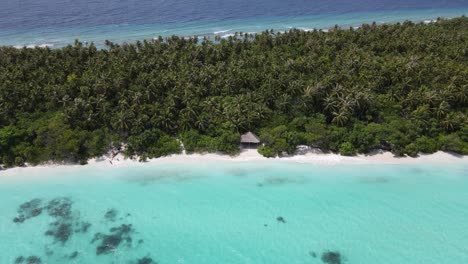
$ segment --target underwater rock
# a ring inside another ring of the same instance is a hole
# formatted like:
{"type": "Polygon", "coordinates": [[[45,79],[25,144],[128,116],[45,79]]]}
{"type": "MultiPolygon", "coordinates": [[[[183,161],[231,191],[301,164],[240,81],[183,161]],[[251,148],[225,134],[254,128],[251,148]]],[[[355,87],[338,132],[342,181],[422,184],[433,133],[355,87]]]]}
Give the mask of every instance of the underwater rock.
{"type": "Polygon", "coordinates": [[[90,243],[94,243],[96,241],[101,239],[102,238],[102,234],[98,232],[97,234],[96,232],[93,238],[90,243]]]}
{"type": "Polygon", "coordinates": [[[282,223],[286,223],[285,219],[281,216],[280,216],[276,218],[277,221],[282,223]]]}
{"type": "Polygon", "coordinates": [[[132,231],[132,226],[131,224],[127,225],[126,224],[122,224],[122,225],[118,227],[114,227],[110,229],[111,232],[128,233],[132,231]]]}
{"type": "Polygon", "coordinates": [[[31,256],[27,258],[26,261],[27,264],[40,264],[42,263],[40,258],[36,256],[31,256]]]}
{"type": "Polygon", "coordinates": [[[80,222],[79,215],[73,214],[72,208],[73,202],[70,198],[66,197],[58,197],[50,201],[45,208],[47,212],[51,217],[55,218],[56,221],[49,223],[49,230],[45,231],[45,235],[54,237],[55,242],[60,242],[63,244],[69,240],[73,233],[86,233],[91,225],[90,223],[86,222],[80,222]]]}
{"type": "Polygon", "coordinates": [[[49,248],[46,246],[45,249],[45,253],[48,257],[49,256],[53,255],[54,252],[49,248]]]}
{"type": "Polygon", "coordinates": [[[123,224],[118,227],[114,227],[110,229],[111,234],[107,235],[106,234],[96,233],[91,243],[93,243],[99,240],[102,242],[96,249],[96,254],[98,255],[103,254],[107,254],[113,251],[123,243],[131,244],[132,240],[130,235],[133,231],[131,224],[127,225],[123,224]]]}
{"type": "Polygon", "coordinates": [[[148,257],[145,257],[137,260],[137,264],[151,264],[155,263],[152,259],[148,257]]]}
{"type": "Polygon", "coordinates": [[[20,205],[20,210],[23,211],[30,211],[37,208],[40,208],[41,202],[42,202],[41,199],[37,199],[37,198],[27,202],[26,202],[20,205]]]}
{"type": "Polygon", "coordinates": [[[72,252],[68,257],[70,259],[75,259],[78,255],[79,253],[76,251],[72,252]]]}
{"type": "Polygon", "coordinates": [[[314,251],[310,251],[309,254],[311,256],[314,258],[318,257],[317,256],[317,255],[314,251]]]}
{"type": "Polygon", "coordinates": [[[103,236],[101,245],[98,246],[96,250],[96,254],[98,255],[103,254],[107,254],[118,247],[122,241],[122,237],[117,234],[113,234],[115,235],[107,235],[103,236]]]}
{"type": "Polygon", "coordinates": [[[118,213],[117,210],[113,209],[109,209],[105,214],[104,216],[106,220],[113,222],[115,222],[116,218],[118,213]]]}
{"type": "Polygon", "coordinates": [[[86,233],[88,231],[92,224],[88,222],[81,222],[78,227],[78,228],[75,229],[75,233],[86,233]]]}
{"type": "Polygon", "coordinates": [[[71,217],[71,209],[72,203],[70,199],[66,197],[62,197],[60,198],[56,198],[50,201],[47,206],[47,211],[49,215],[57,218],[61,218],[65,219],[71,217]]]}
{"type": "Polygon", "coordinates": [[[42,208],[36,208],[32,210],[31,213],[31,217],[35,217],[41,214],[42,212],[42,208]]]}
{"type": "Polygon", "coordinates": [[[14,223],[21,223],[25,221],[25,220],[24,216],[19,216],[21,217],[15,217],[13,220],[14,223]]]}
{"type": "Polygon", "coordinates": [[[64,243],[69,239],[72,233],[72,228],[71,224],[67,223],[62,223],[55,229],[51,230],[47,230],[45,233],[45,235],[54,237],[55,241],[58,241],[64,243]]]}
{"type": "Polygon", "coordinates": [[[42,202],[41,200],[36,198],[30,201],[24,203],[20,205],[17,211],[18,212],[18,216],[13,219],[14,224],[15,223],[22,223],[26,220],[37,216],[41,214],[43,209],[41,206],[42,202]]]}
{"type": "Polygon", "coordinates": [[[141,239],[139,241],[138,239],[138,244],[141,244],[145,242],[143,241],[145,240],[141,239]]]}
{"type": "Polygon", "coordinates": [[[341,254],[338,252],[330,251],[326,251],[328,252],[324,252],[321,257],[322,262],[329,264],[341,264],[342,262],[341,258],[341,254]]]}
{"type": "Polygon", "coordinates": [[[20,256],[16,258],[14,263],[17,264],[23,263],[25,259],[23,256],[20,256]]]}

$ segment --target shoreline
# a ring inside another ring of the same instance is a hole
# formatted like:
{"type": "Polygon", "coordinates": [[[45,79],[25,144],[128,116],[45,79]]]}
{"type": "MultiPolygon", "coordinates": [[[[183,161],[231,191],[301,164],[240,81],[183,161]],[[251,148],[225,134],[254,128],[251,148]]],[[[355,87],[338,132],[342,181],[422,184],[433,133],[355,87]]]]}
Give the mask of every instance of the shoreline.
{"type": "Polygon", "coordinates": [[[88,160],[88,164],[84,165],[69,163],[48,163],[35,166],[29,166],[8,168],[0,170],[0,176],[17,175],[28,174],[48,170],[90,168],[104,169],[115,168],[119,168],[131,166],[147,166],[152,165],[177,163],[184,164],[196,163],[204,165],[214,162],[224,162],[233,164],[237,163],[256,162],[279,162],[328,166],[351,165],[415,165],[428,164],[435,165],[464,164],[468,165],[468,156],[454,154],[441,151],[431,154],[421,154],[417,157],[395,157],[391,152],[385,151],[378,151],[368,154],[361,154],[354,156],[343,156],[338,154],[328,153],[324,153],[318,150],[311,150],[304,153],[286,157],[266,158],[259,154],[256,149],[244,149],[236,156],[212,153],[200,154],[177,154],[158,158],[148,159],[148,161],[142,162],[138,161],[138,157],[132,159],[124,157],[122,153],[114,156],[110,153],[100,157],[88,160]]]}
{"type": "Polygon", "coordinates": [[[341,28],[346,29],[352,27],[356,29],[365,24],[370,24],[374,22],[378,24],[389,24],[402,23],[406,21],[428,24],[436,22],[438,18],[451,19],[467,15],[468,7],[463,6],[458,8],[450,7],[434,9],[430,8],[394,10],[362,11],[353,13],[335,14],[316,14],[296,16],[277,16],[254,18],[236,18],[219,21],[213,20],[205,20],[173,23],[167,22],[163,23],[123,24],[113,24],[95,25],[84,27],[74,25],[63,28],[34,28],[26,33],[13,30],[8,31],[4,37],[7,41],[1,39],[2,34],[0,34],[0,46],[5,46],[17,48],[46,48],[59,49],[73,44],[77,38],[84,43],[93,43],[98,49],[105,48],[104,40],[108,39],[116,44],[133,43],[137,41],[157,39],[158,36],[167,37],[175,35],[183,38],[196,36],[200,38],[207,37],[213,40],[216,36],[227,38],[239,32],[258,34],[270,29],[280,32],[296,29],[305,31],[318,30],[325,32],[337,25],[341,28]],[[108,36],[103,39],[103,35],[108,36]]]}

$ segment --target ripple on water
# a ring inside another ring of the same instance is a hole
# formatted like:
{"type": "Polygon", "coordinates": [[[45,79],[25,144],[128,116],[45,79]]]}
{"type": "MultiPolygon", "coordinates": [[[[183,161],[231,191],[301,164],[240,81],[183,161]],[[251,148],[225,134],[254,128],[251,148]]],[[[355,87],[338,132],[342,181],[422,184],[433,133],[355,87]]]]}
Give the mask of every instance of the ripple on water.
{"type": "Polygon", "coordinates": [[[303,184],[307,182],[306,178],[301,177],[275,176],[271,176],[266,178],[261,182],[257,183],[258,188],[259,187],[270,186],[281,186],[289,184],[303,184]]]}
{"type": "Polygon", "coordinates": [[[152,184],[165,181],[170,180],[178,182],[182,182],[189,181],[196,178],[196,175],[191,174],[187,171],[160,171],[162,172],[143,173],[135,175],[124,176],[124,180],[130,183],[134,183],[138,184],[142,186],[146,186],[152,184]]]}
{"type": "Polygon", "coordinates": [[[358,178],[358,182],[360,183],[371,184],[382,184],[389,183],[390,181],[389,177],[383,176],[362,176],[358,178]]]}

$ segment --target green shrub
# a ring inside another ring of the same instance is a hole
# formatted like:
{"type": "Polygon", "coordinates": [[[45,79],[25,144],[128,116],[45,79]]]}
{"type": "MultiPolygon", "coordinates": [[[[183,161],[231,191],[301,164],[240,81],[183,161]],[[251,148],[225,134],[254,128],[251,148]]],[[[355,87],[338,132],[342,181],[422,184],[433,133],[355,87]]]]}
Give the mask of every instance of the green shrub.
{"type": "Polygon", "coordinates": [[[425,136],[423,136],[415,140],[414,144],[416,145],[419,152],[429,154],[437,152],[440,148],[440,146],[437,140],[435,139],[429,138],[425,136]]]}
{"type": "Polygon", "coordinates": [[[351,156],[356,154],[356,150],[353,145],[349,142],[345,142],[340,145],[339,152],[342,155],[347,156],[351,156]]]}
{"type": "Polygon", "coordinates": [[[257,150],[259,154],[260,154],[265,157],[272,158],[270,157],[275,157],[277,156],[277,152],[276,154],[274,150],[267,146],[260,146],[257,150]]]}
{"type": "Polygon", "coordinates": [[[417,157],[420,151],[418,147],[415,143],[411,143],[406,146],[405,145],[404,152],[402,153],[406,154],[411,157],[417,157]]]}
{"type": "Polygon", "coordinates": [[[442,136],[440,139],[440,143],[441,147],[442,150],[456,153],[466,155],[468,155],[468,142],[462,140],[456,133],[452,133],[452,134],[442,136]]]}
{"type": "Polygon", "coordinates": [[[125,154],[129,156],[137,155],[141,155],[143,160],[146,160],[146,158],[155,158],[172,154],[177,154],[181,152],[180,143],[174,138],[157,129],[150,130],[145,130],[142,134],[128,137],[128,143],[127,148],[125,154]]]}

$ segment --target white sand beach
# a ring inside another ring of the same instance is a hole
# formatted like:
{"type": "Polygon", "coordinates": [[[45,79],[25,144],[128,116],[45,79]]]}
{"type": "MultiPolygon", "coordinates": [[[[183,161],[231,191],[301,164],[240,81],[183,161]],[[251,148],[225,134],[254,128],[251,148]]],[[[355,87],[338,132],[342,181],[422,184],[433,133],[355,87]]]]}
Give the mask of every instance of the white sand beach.
{"type": "MultiPolygon", "coordinates": [[[[149,160],[143,163],[187,162],[202,162],[221,161],[242,162],[265,161],[305,163],[330,165],[347,164],[368,164],[372,163],[381,164],[407,164],[430,163],[440,163],[445,164],[449,163],[466,162],[468,165],[468,156],[464,156],[440,151],[432,154],[420,154],[417,158],[407,157],[397,157],[389,151],[378,151],[366,155],[362,154],[354,156],[347,156],[331,153],[324,153],[319,150],[314,149],[304,153],[285,157],[267,158],[259,154],[256,149],[243,149],[239,155],[233,156],[213,153],[199,154],[187,154],[173,155],[149,160]]],[[[118,166],[138,162],[137,159],[129,159],[118,153],[112,160],[108,157],[103,157],[109,166],[118,166]]],[[[103,163],[102,157],[99,159],[91,159],[89,162],[90,165],[103,163]]]]}
{"type": "Polygon", "coordinates": [[[440,151],[433,154],[422,154],[415,158],[409,157],[395,157],[391,152],[385,151],[380,151],[366,155],[346,156],[330,153],[323,153],[319,150],[310,150],[305,153],[287,157],[267,158],[260,155],[256,149],[243,149],[239,155],[235,156],[231,156],[213,153],[201,154],[181,154],[152,159],[145,162],[140,162],[137,158],[129,159],[120,154],[114,156],[110,153],[102,157],[90,159],[87,165],[47,163],[36,166],[30,166],[11,168],[0,171],[0,176],[37,173],[49,169],[64,169],[82,167],[93,167],[105,169],[107,167],[145,166],[145,164],[186,163],[197,163],[204,164],[212,162],[279,162],[302,163],[328,166],[332,166],[344,164],[392,164],[396,165],[401,164],[411,165],[424,164],[468,164],[468,156],[457,155],[440,151]]]}

